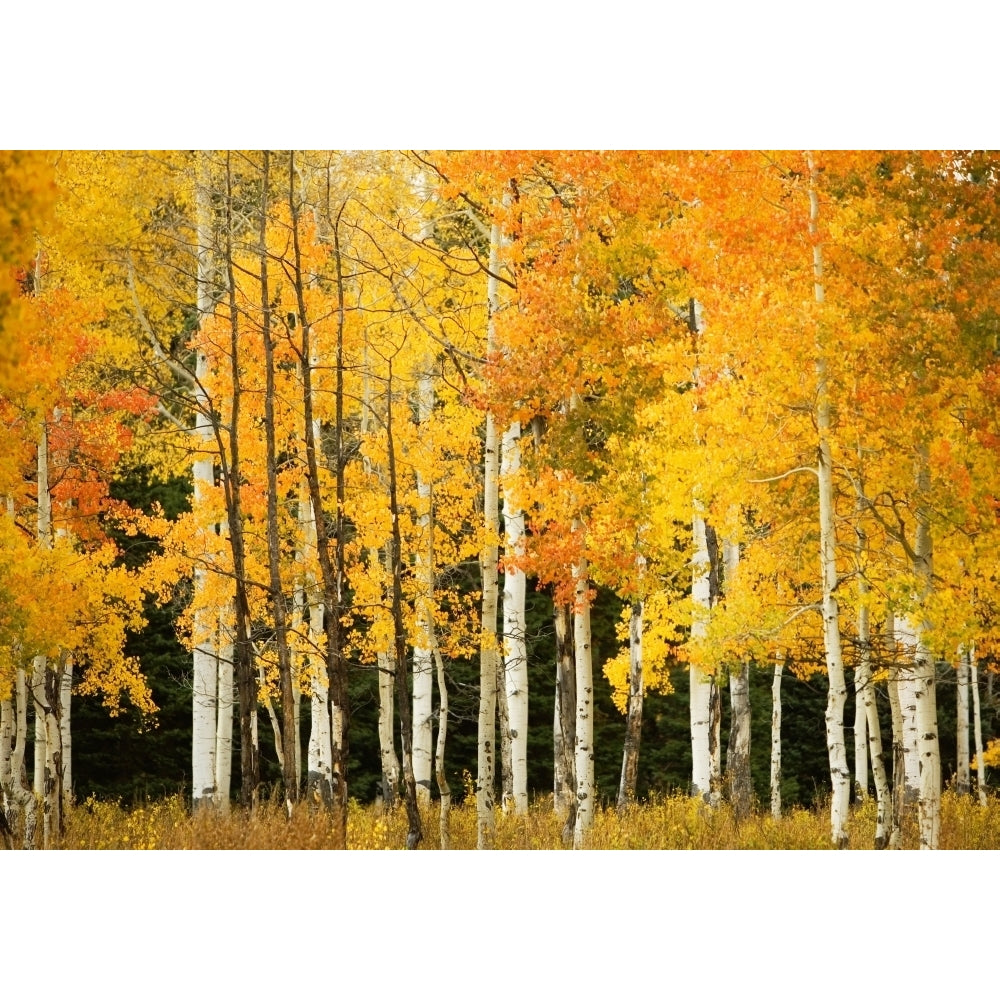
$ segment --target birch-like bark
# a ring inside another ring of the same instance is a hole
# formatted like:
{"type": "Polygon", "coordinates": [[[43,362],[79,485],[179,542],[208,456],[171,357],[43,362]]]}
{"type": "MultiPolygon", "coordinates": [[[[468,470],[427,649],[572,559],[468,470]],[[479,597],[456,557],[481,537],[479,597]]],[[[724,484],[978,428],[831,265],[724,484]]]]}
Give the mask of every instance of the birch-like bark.
{"type": "Polygon", "coordinates": [[[2,836],[5,849],[10,850],[14,849],[14,833],[16,818],[13,791],[13,781],[12,758],[14,747],[14,726],[15,714],[12,700],[8,698],[0,702],[0,836],[2,836]]]}
{"type": "Polygon", "coordinates": [[[855,713],[854,736],[854,776],[855,798],[858,803],[862,803],[868,798],[868,783],[869,763],[868,756],[869,742],[867,716],[865,708],[864,691],[861,685],[861,680],[856,672],[855,677],[855,690],[854,705],[855,713]]]}
{"type": "Polygon", "coordinates": [[[892,621],[892,633],[898,659],[890,674],[890,700],[896,698],[893,706],[894,744],[893,830],[890,836],[890,847],[901,848],[903,827],[908,826],[920,799],[920,771],[918,737],[918,708],[917,687],[913,667],[917,652],[917,633],[909,617],[897,614],[892,621]]]}
{"type": "Polygon", "coordinates": [[[34,849],[37,824],[37,800],[26,780],[24,764],[28,729],[28,681],[25,669],[18,667],[15,678],[13,704],[9,699],[0,705],[0,787],[3,799],[0,806],[4,811],[11,831],[10,840],[17,825],[17,812],[23,817],[24,829],[22,844],[23,849],[34,849]]]}
{"type": "MultiPolygon", "coordinates": [[[[418,638],[413,647],[413,765],[419,805],[423,808],[430,806],[433,765],[433,691],[434,675],[432,649],[433,643],[434,564],[433,541],[433,507],[432,484],[418,467],[417,472],[417,492],[421,508],[417,518],[417,526],[420,539],[416,556],[415,573],[419,590],[415,608],[418,638]]],[[[425,358],[417,381],[417,423],[423,428],[430,421],[434,405],[434,394],[430,358],[425,358]]]]}
{"type": "MultiPolygon", "coordinates": [[[[375,656],[378,675],[379,707],[378,730],[382,779],[382,796],[385,809],[393,809],[398,799],[401,769],[394,742],[394,679],[396,675],[396,667],[394,657],[395,639],[392,648],[386,651],[379,650],[375,656]]],[[[364,439],[370,433],[373,410],[373,402],[368,360],[367,336],[364,344],[361,424],[361,434],[364,439]]],[[[369,564],[377,573],[381,558],[378,549],[371,548],[368,554],[369,564]]],[[[393,561],[390,542],[385,549],[385,568],[391,578],[393,561]]],[[[374,471],[370,457],[364,452],[363,463],[366,475],[371,477],[374,471]]]]}
{"type": "MultiPolygon", "coordinates": [[[[750,763],[751,712],[749,690],[749,659],[740,664],[734,664],[730,667],[729,678],[731,709],[731,725],[726,757],[726,784],[735,819],[739,822],[749,818],[753,805],[753,792],[750,763]]],[[[726,587],[731,586],[736,577],[740,556],[739,545],[726,540],[723,545],[726,587]]]]}
{"type": "Polygon", "coordinates": [[[892,766],[893,780],[888,845],[890,849],[900,849],[902,845],[902,822],[906,805],[905,752],[903,732],[903,717],[899,681],[899,668],[895,651],[896,639],[896,625],[892,613],[887,616],[886,631],[889,648],[894,650],[892,666],[890,666],[887,686],[890,704],[892,733],[892,766]]]}
{"type": "Polygon", "coordinates": [[[970,647],[969,658],[970,685],[972,689],[973,711],[973,730],[976,759],[976,783],[979,803],[981,807],[986,808],[987,800],[985,784],[985,771],[981,719],[981,710],[978,677],[978,670],[974,647],[970,647]]]}
{"type": "MultiPolygon", "coordinates": [[[[877,801],[877,816],[875,838],[875,849],[884,848],[888,842],[891,825],[892,804],[884,760],[880,723],[877,712],[871,667],[870,611],[866,599],[869,589],[867,581],[863,573],[859,577],[859,591],[861,598],[858,614],[859,659],[855,676],[856,698],[856,720],[864,719],[864,731],[867,737],[868,752],[861,758],[856,748],[857,774],[866,774],[869,755],[875,785],[877,801]],[[860,762],[863,758],[865,764],[863,771],[860,762]]],[[[868,792],[859,783],[859,798],[868,792]]],[[[863,537],[859,534],[859,544],[863,544],[863,537]]]]}
{"type": "MultiPolygon", "coordinates": [[[[217,801],[216,756],[218,732],[218,648],[214,614],[204,606],[208,579],[204,553],[196,554],[193,576],[194,636],[192,687],[192,807],[196,811],[217,801]]],[[[196,353],[194,396],[195,423],[193,431],[195,452],[192,467],[194,510],[202,509],[215,482],[213,451],[214,432],[211,420],[211,405],[204,387],[209,373],[208,355],[202,344],[196,353]]],[[[211,259],[211,197],[208,184],[207,154],[201,152],[196,183],[196,302],[199,324],[204,323],[212,311],[210,279],[211,259]]]]}
{"type": "MultiPolygon", "coordinates": [[[[577,705],[576,716],[575,770],[576,774],[576,819],[574,829],[574,849],[582,848],[594,821],[595,771],[593,737],[593,677],[588,566],[586,558],[582,557],[572,568],[575,582],[575,602],[573,615],[577,705]]],[[[583,531],[583,525],[574,518],[573,531],[583,531]]]]}
{"type": "Polygon", "coordinates": [[[220,633],[224,641],[220,647],[218,661],[218,710],[215,759],[216,773],[215,782],[217,807],[224,813],[230,810],[235,696],[234,687],[234,649],[231,630],[227,625],[220,625],[220,633]]]}
{"type": "MultiPolygon", "coordinates": [[[[938,848],[941,816],[941,767],[937,717],[935,661],[928,640],[929,627],[921,606],[917,626],[917,641],[914,668],[917,708],[919,780],[919,813],[922,850],[938,848]]],[[[933,544],[925,498],[929,495],[930,479],[926,447],[920,450],[917,488],[922,500],[917,508],[914,547],[914,569],[921,586],[921,605],[930,595],[933,584],[933,544]]]]}
{"type": "MultiPolygon", "coordinates": [[[[847,695],[840,629],[839,605],[835,593],[837,587],[836,548],[832,451],[831,447],[832,419],[825,346],[818,336],[816,345],[815,368],[817,377],[815,418],[818,435],[818,461],[817,468],[820,536],[819,557],[822,588],[822,613],[824,646],[829,688],[825,720],[832,791],[831,802],[831,834],[834,845],[839,848],[848,846],[847,825],[849,811],[850,781],[843,721],[847,695]]],[[[814,297],[817,304],[822,306],[824,299],[822,250],[818,235],[819,202],[816,187],[816,171],[810,154],[808,159],[810,214],[809,230],[813,240],[814,297]]]]}
{"type": "MultiPolygon", "coordinates": [[[[692,776],[691,795],[709,803],[712,798],[712,777],[713,767],[711,742],[712,724],[711,709],[714,679],[692,662],[689,669],[690,679],[690,725],[692,749],[692,776]]],[[[707,634],[708,618],[711,607],[711,586],[710,582],[711,562],[704,519],[696,513],[693,518],[692,598],[695,608],[691,629],[692,640],[704,639],[707,634]]]]}
{"type": "Polygon", "coordinates": [[[782,762],[781,723],[782,706],[781,701],[781,684],[785,655],[784,651],[779,651],[775,658],[772,686],[771,748],[770,771],[770,796],[771,814],[774,820],[780,819],[782,814],[781,791],[782,762]]]}
{"type": "Polygon", "coordinates": [[[960,796],[968,796],[971,790],[969,714],[969,658],[967,647],[962,646],[958,652],[958,660],[956,672],[957,690],[957,739],[956,762],[956,794],[960,796]]]}
{"type": "MultiPolygon", "coordinates": [[[[32,695],[35,714],[35,794],[41,798],[43,817],[43,847],[47,849],[52,846],[57,835],[62,832],[62,754],[60,720],[62,660],[42,655],[33,658],[32,695]]],[[[40,550],[52,550],[52,516],[49,467],[48,428],[44,419],[40,426],[37,450],[37,539],[40,550]]]]}
{"type": "Polygon", "coordinates": [[[65,653],[62,658],[62,667],[59,691],[59,729],[62,752],[62,776],[61,780],[62,816],[65,817],[67,811],[74,803],[72,764],[72,739],[71,722],[72,700],[72,673],[74,662],[73,654],[65,653]]]}
{"type": "Polygon", "coordinates": [[[497,654],[497,675],[496,688],[497,718],[500,752],[500,784],[501,804],[504,815],[510,814],[514,808],[512,765],[512,746],[510,736],[510,727],[501,634],[500,642],[501,646],[497,654]]]}
{"type": "Polygon", "coordinates": [[[525,541],[525,521],[523,512],[514,499],[511,480],[520,470],[520,424],[514,421],[502,437],[500,476],[503,483],[503,514],[505,529],[505,554],[503,592],[503,656],[513,808],[517,815],[526,815],[528,807],[527,774],[528,687],[525,611],[526,577],[515,561],[523,552],[525,541]]]}
{"type": "MultiPolygon", "coordinates": [[[[487,410],[486,424],[484,470],[484,545],[481,555],[481,569],[483,581],[480,656],[480,698],[478,724],[477,797],[477,848],[482,849],[492,848],[495,834],[494,800],[495,786],[497,674],[499,659],[497,634],[498,586],[498,563],[499,553],[497,541],[499,510],[498,484],[499,474],[499,440],[493,415],[487,410]]],[[[494,223],[491,230],[488,270],[487,299],[488,305],[487,356],[496,348],[495,317],[500,307],[498,275],[501,237],[499,224],[494,223]]]]}
{"type": "Polygon", "coordinates": [[[436,673],[439,696],[438,732],[435,747],[435,775],[439,793],[439,833],[441,850],[450,850],[450,823],[451,789],[446,777],[445,756],[447,742],[449,701],[443,661],[436,639],[433,635],[434,641],[433,651],[436,667],[436,673]]]}
{"type": "MultiPolygon", "coordinates": [[[[307,749],[306,778],[308,795],[328,808],[332,807],[332,765],[331,716],[329,706],[329,688],[325,670],[317,651],[321,646],[323,635],[323,605],[317,594],[318,584],[312,568],[317,558],[315,518],[307,484],[303,483],[300,492],[300,529],[304,569],[304,576],[300,600],[300,626],[307,636],[306,651],[303,658],[306,673],[310,679],[310,731],[307,749]]],[[[319,427],[314,425],[313,434],[318,437],[319,427]]]]}

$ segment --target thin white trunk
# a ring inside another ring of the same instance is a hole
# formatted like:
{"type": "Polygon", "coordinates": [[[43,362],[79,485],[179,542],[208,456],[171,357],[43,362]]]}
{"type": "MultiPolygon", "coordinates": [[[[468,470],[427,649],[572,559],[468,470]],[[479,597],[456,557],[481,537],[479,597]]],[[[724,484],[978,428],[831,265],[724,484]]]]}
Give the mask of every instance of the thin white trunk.
{"type": "MultiPolygon", "coordinates": [[[[526,581],[524,572],[511,561],[523,553],[525,534],[525,517],[512,495],[512,490],[505,484],[503,503],[503,513],[505,528],[505,553],[507,557],[504,568],[503,602],[504,668],[508,716],[513,800],[514,811],[519,815],[526,815],[528,807],[527,774],[528,676],[525,637],[525,607],[526,581]]],[[[520,423],[514,422],[502,437],[500,478],[507,485],[520,469],[520,423]]]]}
{"type": "Polygon", "coordinates": [[[785,655],[783,650],[776,655],[772,685],[771,753],[770,772],[770,800],[772,817],[776,820],[780,819],[782,814],[781,793],[781,754],[782,750],[781,737],[781,684],[785,655]]]}
{"type": "MultiPolygon", "coordinates": [[[[315,518],[307,484],[303,482],[300,487],[299,509],[300,513],[301,560],[303,564],[303,577],[298,598],[299,627],[306,635],[305,649],[300,658],[299,672],[304,669],[310,680],[310,729],[307,747],[306,774],[306,789],[309,796],[329,807],[332,803],[333,776],[330,702],[326,662],[320,651],[325,641],[323,622],[323,602],[319,599],[317,579],[314,570],[318,557],[315,518]]],[[[319,441],[320,433],[319,421],[315,421],[314,431],[315,439],[319,441]]]]}
{"type": "MultiPolygon", "coordinates": [[[[920,778],[917,680],[913,668],[908,664],[897,667],[895,679],[898,694],[901,723],[900,737],[901,741],[902,777],[901,803],[904,811],[919,801],[920,778]]],[[[902,660],[915,662],[918,648],[917,632],[908,616],[896,616],[894,624],[896,641],[902,660]]]]}
{"type": "Polygon", "coordinates": [[[864,700],[864,692],[858,687],[856,674],[855,699],[854,754],[855,762],[855,796],[858,803],[864,802],[868,796],[868,776],[869,772],[868,751],[868,734],[867,717],[864,700]]]}
{"type": "MultiPolygon", "coordinates": [[[[900,849],[902,845],[902,820],[907,807],[905,793],[906,784],[905,773],[902,701],[900,695],[898,657],[894,651],[887,683],[891,714],[892,740],[892,771],[893,775],[892,804],[889,828],[889,849],[900,849]]],[[[886,637],[890,649],[895,649],[896,639],[896,625],[892,612],[887,615],[886,628],[886,637]]]]}
{"type": "MultiPolygon", "coordinates": [[[[62,691],[62,661],[58,658],[52,659],[42,655],[34,658],[32,684],[32,696],[35,713],[35,795],[41,797],[43,805],[43,845],[46,849],[50,847],[61,828],[62,788],[62,753],[59,714],[62,691]]],[[[40,425],[37,452],[37,538],[39,549],[51,550],[53,539],[51,494],[50,490],[48,429],[44,419],[40,425]]]]}
{"type": "Polygon", "coordinates": [[[229,812],[231,795],[232,757],[235,695],[234,690],[234,650],[231,633],[228,627],[220,623],[220,633],[226,638],[219,651],[218,662],[218,685],[217,689],[218,705],[215,759],[215,785],[216,793],[215,804],[223,812],[229,812]]]}
{"type": "MultiPolygon", "coordinates": [[[[941,770],[936,701],[936,670],[934,657],[928,642],[929,627],[921,607],[917,627],[917,646],[914,664],[917,704],[919,783],[919,813],[921,837],[921,849],[938,849],[941,815],[941,770]]],[[[917,510],[914,549],[914,570],[921,582],[921,602],[927,601],[933,586],[933,545],[928,513],[923,500],[917,510]]],[[[923,499],[928,496],[930,485],[926,450],[921,448],[917,487],[923,499]]]]}
{"type": "MultiPolygon", "coordinates": [[[[751,814],[753,805],[753,791],[750,764],[751,713],[749,689],[749,660],[745,659],[743,663],[730,665],[729,682],[731,706],[731,726],[726,758],[726,783],[735,818],[739,821],[747,819],[751,814]]],[[[726,589],[733,585],[738,571],[740,556],[739,544],[726,540],[723,545],[726,589]]]]}
{"type": "MultiPolygon", "coordinates": [[[[816,346],[816,404],[815,417],[818,436],[818,465],[817,470],[820,536],[819,557],[822,586],[822,611],[824,646],[829,688],[825,720],[832,791],[831,802],[831,834],[834,845],[840,848],[848,846],[847,825],[849,812],[850,780],[843,723],[847,694],[840,629],[839,606],[835,593],[837,587],[836,538],[831,437],[832,427],[831,406],[824,344],[818,339],[816,346]]],[[[809,160],[810,233],[813,237],[814,298],[821,306],[824,300],[822,248],[818,240],[818,197],[815,185],[816,172],[810,155],[809,160]]]]}
{"type": "MultiPolygon", "coordinates": [[[[394,686],[395,668],[393,656],[391,652],[378,652],[377,657],[379,700],[379,710],[378,725],[382,781],[383,800],[387,808],[392,808],[398,800],[400,776],[400,762],[395,748],[394,735],[394,686]]],[[[373,550],[370,557],[377,561],[378,553],[373,550]]]]}
{"type": "Polygon", "coordinates": [[[64,655],[59,694],[60,700],[59,723],[60,739],[62,751],[62,807],[64,811],[72,806],[74,799],[72,777],[72,744],[71,723],[73,667],[75,661],[70,653],[64,655]]]}
{"type": "Polygon", "coordinates": [[[961,796],[969,795],[971,788],[970,761],[969,705],[969,692],[970,660],[967,648],[963,647],[959,649],[956,673],[957,687],[957,741],[956,764],[956,793],[961,796]]]}
{"type": "Polygon", "coordinates": [[[439,694],[439,712],[438,731],[435,749],[435,773],[439,794],[439,833],[441,850],[450,850],[450,823],[451,789],[446,777],[445,756],[447,740],[449,702],[443,662],[435,634],[433,652],[436,668],[436,676],[439,694]]]}
{"type": "Polygon", "coordinates": [[[8,698],[0,702],[0,833],[7,849],[14,849],[13,836],[16,820],[13,772],[12,763],[15,712],[12,700],[8,698]]]}
{"type": "MultiPolygon", "coordinates": [[[[413,768],[419,807],[426,808],[430,805],[433,767],[433,692],[434,670],[432,653],[433,643],[434,566],[433,543],[433,507],[432,484],[417,468],[417,492],[421,508],[417,520],[419,539],[416,557],[415,573],[419,589],[416,605],[417,629],[418,637],[413,650],[413,768]]],[[[434,403],[434,389],[430,371],[432,362],[428,356],[422,364],[417,387],[417,423],[425,427],[432,417],[434,403]]]]}
{"type": "MultiPolygon", "coordinates": [[[[193,618],[194,647],[193,651],[192,742],[192,796],[194,809],[215,803],[217,797],[216,778],[216,752],[218,732],[218,639],[214,612],[204,607],[208,578],[204,563],[208,553],[195,551],[193,581],[195,612],[193,618]]],[[[193,477],[193,507],[196,512],[202,509],[214,484],[214,439],[210,413],[210,402],[204,388],[209,372],[208,354],[200,347],[196,354],[194,400],[195,411],[193,477]]],[[[212,309],[210,282],[211,202],[204,157],[202,153],[196,187],[197,264],[196,295],[199,324],[206,320],[212,309]]]]}
{"type": "MultiPolygon", "coordinates": [[[[485,538],[481,558],[481,570],[483,578],[480,658],[480,696],[478,724],[477,796],[477,848],[492,848],[495,834],[494,802],[495,798],[496,716],[496,681],[499,656],[497,636],[498,582],[498,546],[496,538],[499,514],[498,480],[499,476],[498,434],[492,413],[487,412],[486,421],[484,468],[484,524],[485,538]]],[[[487,330],[487,356],[495,350],[495,316],[500,306],[498,281],[501,235],[499,226],[494,223],[491,229],[487,294],[489,316],[487,330]]]]}
{"type": "Polygon", "coordinates": [[[37,799],[25,781],[24,764],[28,727],[28,683],[25,670],[18,667],[15,678],[13,703],[9,700],[0,705],[0,789],[2,796],[0,803],[13,831],[18,810],[23,817],[24,831],[22,845],[24,849],[33,849],[35,845],[35,833],[37,822],[37,799]]]}
{"type": "MultiPolygon", "coordinates": [[[[588,568],[586,558],[581,558],[579,563],[572,568],[575,581],[574,638],[577,701],[575,761],[576,777],[576,820],[574,830],[574,848],[578,849],[584,846],[586,836],[594,821],[595,771],[593,737],[593,681],[588,568]]],[[[574,520],[573,531],[583,531],[580,521],[574,520]]]]}
{"type": "MultiPolygon", "coordinates": [[[[388,650],[380,650],[376,653],[379,699],[378,732],[382,778],[382,795],[385,808],[393,809],[398,799],[401,768],[394,741],[395,692],[394,688],[395,668],[394,656],[395,642],[393,637],[388,650]]],[[[361,433],[364,438],[369,434],[372,416],[372,394],[367,343],[366,339],[363,357],[362,409],[361,414],[361,433]]],[[[380,564],[380,554],[377,548],[371,548],[368,553],[369,563],[377,573],[380,564]]],[[[366,476],[372,477],[373,467],[368,454],[363,454],[363,462],[366,476]]],[[[387,547],[385,554],[385,569],[391,578],[392,570],[390,554],[387,547]]]]}
{"type": "Polygon", "coordinates": [[[47,731],[44,716],[45,695],[44,690],[44,679],[47,661],[45,656],[38,656],[33,659],[30,687],[30,699],[33,716],[33,794],[40,800],[44,797],[46,744],[47,731]]]}
{"type": "Polygon", "coordinates": [[[976,783],[979,802],[984,809],[987,805],[984,755],[982,737],[981,712],[978,677],[978,669],[974,646],[969,651],[970,686],[972,690],[973,710],[973,729],[976,760],[976,783]]]}
{"type": "MultiPolygon", "coordinates": [[[[890,836],[892,808],[891,795],[885,766],[880,727],[871,670],[870,610],[865,599],[870,589],[863,574],[859,577],[859,589],[862,599],[858,612],[859,661],[855,677],[856,695],[860,702],[856,707],[857,718],[864,720],[868,747],[870,758],[877,799],[877,816],[875,838],[875,848],[880,849],[886,846],[890,836]]],[[[859,763],[858,774],[867,773],[867,763],[863,773],[859,763]]],[[[859,536],[859,545],[863,543],[863,536],[859,536]]]]}
{"type": "MultiPolygon", "coordinates": [[[[712,794],[711,705],[714,680],[693,663],[689,667],[690,681],[690,723],[692,750],[692,776],[691,795],[710,803],[712,794]]],[[[711,565],[704,519],[695,513],[693,518],[692,599],[695,605],[691,634],[693,639],[703,639],[707,634],[708,617],[711,607],[710,569],[711,565]]]]}

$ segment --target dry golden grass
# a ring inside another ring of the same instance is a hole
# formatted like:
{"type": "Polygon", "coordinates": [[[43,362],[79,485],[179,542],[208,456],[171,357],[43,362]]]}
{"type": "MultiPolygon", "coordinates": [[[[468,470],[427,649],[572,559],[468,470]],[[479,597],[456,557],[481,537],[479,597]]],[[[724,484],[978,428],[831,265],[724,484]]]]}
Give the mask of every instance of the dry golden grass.
{"type": "MultiPolygon", "coordinates": [[[[62,849],[257,850],[309,850],[330,848],[334,835],[328,815],[302,805],[289,820],[281,803],[264,803],[251,819],[236,807],[225,816],[204,811],[192,817],[182,799],[174,797],[128,808],[91,799],[69,811],[62,849]]],[[[610,808],[597,813],[587,846],[596,850],[829,850],[829,816],[824,806],[814,810],[791,809],[777,822],[767,814],[758,814],[738,825],[726,804],[713,811],[697,801],[677,795],[636,806],[621,814],[610,808]]],[[[991,798],[985,809],[973,799],[943,794],[940,846],[946,850],[1000,849],[1000,801],[991,798]]],[[[524,818],[497,814],[495,847],[504,850],[563,850],[562,823],[553,813],[550,799],[537,802],[524,818]]],[[[406,836],[405,810],[383,812],[351,802],[347,833],[352,850],[402,849],[406,836]]],[[[471,803],[451,809],[451,848],[475,849],[477,816],[471,803]]],[[[853,811],[850,823],[850,848],[871,849],[874,840],[875,804],[870,800],[853,811]]],[[[437,808],[425,814],[423,850],[439,848],[437,808]]],[[[919,842],[913,818],[904,825],[904,848],[917,847],[919,842]]]]}

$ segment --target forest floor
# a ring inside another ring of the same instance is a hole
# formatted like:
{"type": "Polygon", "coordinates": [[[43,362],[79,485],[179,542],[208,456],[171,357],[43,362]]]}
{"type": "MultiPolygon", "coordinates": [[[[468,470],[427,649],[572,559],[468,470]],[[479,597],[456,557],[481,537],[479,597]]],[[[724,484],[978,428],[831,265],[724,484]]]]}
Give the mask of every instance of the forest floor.
{"type": "MultiPolygon", "coordinates": [[[[111,849],[220,850],[325,849],[333,845],[334,832],[327,813],[301,805],[289,819],[280,803],[264,803],[252,818],[235,806],[227,815],[202,811],[193,816],[180,796],[129,807],[90,798],[69,811],[59,847],[70,850],[111,849]]],[[[738,823],[727,804],[713,810],[692,799],[679,795],[640,804],[620,813],[611,808],[597,811],[586,847],[598,850],[822,850],[831,848],[828,808],[792,809],[776,821],[764,810],[738,823]]],[[[1000,800],[991,796],[984,808],[974,798],[945,791],[942,800],[940,849],[1000,850],[1000,800]]],[[[554,813],[550,797],[534,804],[525,817],[506,816],[497,810],[495,848],[503,850],[564,850],[563,823],[554,813]]],[[[388,812],[373,806],[361,806],[351,801],[347,838],[351,849],[371,850],[402,849],[406,842],[407,822],[403,807],[388,812]]],[[[476,812],[474,802],[453,807],[449,812],[450,848],[462,850],[476,847],[476,812]]],[[[872,849],[877,811],[873,799],[852,808],[849,829],[851,849],[872,849]]],[[[440,848],[440,814],[436,803],[423,814],[423,850],[440,848]]],[[[919,847],[915,815],[909,815],[903,823],[903,848],[919,847]]]]}

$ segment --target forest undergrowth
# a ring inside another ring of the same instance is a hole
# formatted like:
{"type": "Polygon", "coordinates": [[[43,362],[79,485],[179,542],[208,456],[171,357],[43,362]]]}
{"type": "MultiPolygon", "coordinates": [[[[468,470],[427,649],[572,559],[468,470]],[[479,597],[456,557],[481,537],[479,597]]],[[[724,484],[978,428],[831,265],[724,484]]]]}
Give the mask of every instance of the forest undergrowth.
{"type": "MultiPolygon", "coordinates": [[[[70,850],[307,850],[331,848],[335,834],[328,814],[302,803],[289,818],[282,803],[263,802],[251,818],[237,806],[225,814],[203,810],[193,816],[182,798],[177,796],[126,807],[119,803],[89,799],[69,810],[60,848],[70,850]]],[[[763,810],[738,823],[726,803],[714,809],[680,794],[639,804],[619,813],[614,808],[598,809],[586,846],[594,850],[830,850],[829,808],[823,802],[814,809],[791,809],[777,821],[763,810]]],[[[984,808],[973,797],[943,793],[940,848],[955,850],[1000,850],[1000,801],[992,796],[984,808]]],[[[553,812],[551,799],[540,799],[523,818],[497,812],[495,847],[502,850],[564,850],[563,821],[553,812]]],[[[404,808],[388,811],[351,802],[348,823],[349,848],[363,850],[403,849],[408,825],[404,808]]],[[[463,850],[476,848],[476,812],[474,802],[453,807],[450,812],[450,848],[463,850]]],[[[872,849],[877,809],[871,798],[852,809],[849,827],[850,849],[872,849]]],[[[436,805],[423,813],[424,849],[439,849],[439,815],[436,805]]],[[[914,814],[903,822],[903,848],[916,848],[920,843],[914,814]]]]}

